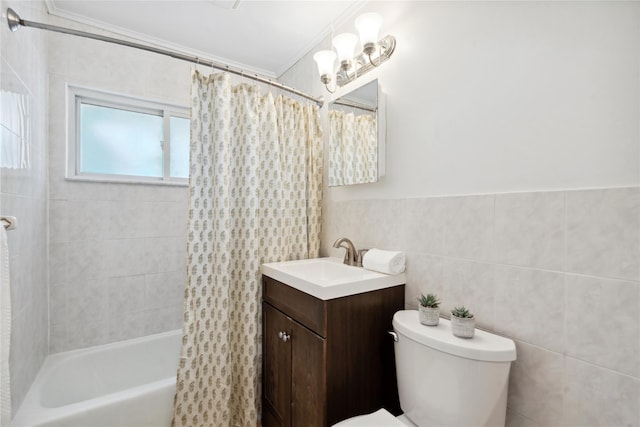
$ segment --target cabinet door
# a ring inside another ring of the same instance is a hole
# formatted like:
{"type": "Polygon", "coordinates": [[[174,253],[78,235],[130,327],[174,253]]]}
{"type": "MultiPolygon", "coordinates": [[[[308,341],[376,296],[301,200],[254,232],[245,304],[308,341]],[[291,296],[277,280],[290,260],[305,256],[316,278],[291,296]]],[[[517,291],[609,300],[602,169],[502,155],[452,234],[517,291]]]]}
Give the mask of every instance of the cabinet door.
{"type": "Polygon", "coordinates": [[[291,341],[292,345],[291,366],[291,391],[293,399],[291,410],[291,426],[302,427],[326,426],[326,398],[325,339],[307,329],[295,321],[291,321],[292,326],[291,341]]]}
{"type": "Polygon", "coordinates": [[[264,404],[263,413],[263,423],[265,427],[278,426],[291,427],[291,339],[282,340],[281,332],[291,336],[291,320],[268,304],[263,304],[263,322],[264,326],[263,333],[263,400],[264,404]]]}

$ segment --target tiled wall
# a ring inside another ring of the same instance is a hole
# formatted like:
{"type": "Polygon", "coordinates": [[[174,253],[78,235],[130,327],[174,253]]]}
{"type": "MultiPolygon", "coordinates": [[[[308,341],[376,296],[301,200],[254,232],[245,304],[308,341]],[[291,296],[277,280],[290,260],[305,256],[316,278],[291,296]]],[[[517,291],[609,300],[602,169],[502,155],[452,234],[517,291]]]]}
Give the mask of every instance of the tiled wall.
{"type": "MultiPolygon", "coordinates": [[[[50,68],[49,80],[50,124],[49,134],[51,143],[49,176],[50,188],[50,352],[57,352],[160,332],[181,327],[182,295],[186,274],[186,231],[188,188],[135,184],[80,182],[65,179],[66,143],[65,87],[66,83],[180,105],[189,105],[190,64],[138,50],[60,34],[51,34],[49,38],[50,68]]],[[[100,30],[80,26],[64,20],[51,18],[53,24],[95,32],[100,30]]]]}
{"type": "MultiPolygon", "coordinates": [[[[47,353],[48,337],[47,276],[47,124],[46,48],[42,32],[23,30],[18,33],[10,33],[4,21],[0,24],[0,83],[1,97],[6,99],[7,93],[19,94],[24,97],[26,108],[21,113],[10,108],[3,102],[1,127],[3,148],[12,139],[24,137],[30,156],[30,165],[16,168],[0,167],[0,214],[15,216],[18,220],[18,228],[8,232],[12,311],[12,333],[10,359],[12,406],[15,411],[20,404],[47,353]],[[16,126],[17,122],[7,118],[11,113],[22,117],[23,126],[16,126]]],[[[43,3],[36,2],[0,0],[0,8],[3,14],[8,6],[37,20],[45,16],[43,3]]]]}
{"type": "Polygon", "coordinates": [[[51,340],[50,349],[52,353],[136,337],[181,327],[182,297],[185,277],[186,243],[186,189],[120,184],[68,183],[68,191],[62,195],[52,196],[50,203],[51,232],[50,255],[50,316],[51,340]]]}
{"type": "Polygon", "coordinates": [[[508,404],[508,426],[639,426],[640,419],[640,187],[576,191],[538,192],[470,196],[326,202],[322,253],[337,256],[343,255],[329,245],[338,237],[346,236],[352,239],[358,248],[374,247],[407,251],[407,308],[417,308],[416,297],[422,292],[435,292],[442,297],[443,314],[457,304],[464,304],[474,312],[480,327],[513,338],[516,343],[518,358],[512,366],[508,404]]]}

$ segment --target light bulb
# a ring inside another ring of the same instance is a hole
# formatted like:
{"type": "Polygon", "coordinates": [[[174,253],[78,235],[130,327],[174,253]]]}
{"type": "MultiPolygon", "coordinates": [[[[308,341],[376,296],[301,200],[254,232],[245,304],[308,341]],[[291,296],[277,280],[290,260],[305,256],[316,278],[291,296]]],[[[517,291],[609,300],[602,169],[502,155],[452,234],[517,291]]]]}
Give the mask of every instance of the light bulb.
{"type": "Polygon", "coordinates": [[[333,45],[336,49],[340,66],[345,71],[349,69],[351,62],[353,58],[355,46],[357,42],[357,38],[354,34],[348,33],[343,33],[338,35],[333,38],[333,45]]]}
{"type": "Polygon", "coordinates": [[[313,57],[317,64],[319,73],[321,77],[321,81],[325,84],[329,83],[331,79],[334,72],[334,65],[336,57],[336,53],[331,50],[323,50],[315,53],[313,57]]]}
{"type": "Polygon", "coordinates": [[[357,18],[355,22],[355,26],[359,32],[361,45],[365,54],[370,55],[375,51],[375,48],[378,41],[378,35],[382,21],[381,15],[377,13],[365,13],[357,18]]]}

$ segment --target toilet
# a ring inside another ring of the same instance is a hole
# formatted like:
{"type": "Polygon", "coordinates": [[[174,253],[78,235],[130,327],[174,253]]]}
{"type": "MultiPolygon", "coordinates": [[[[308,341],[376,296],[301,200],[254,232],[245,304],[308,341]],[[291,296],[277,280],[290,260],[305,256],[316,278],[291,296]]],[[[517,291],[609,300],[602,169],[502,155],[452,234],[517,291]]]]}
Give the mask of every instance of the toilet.
{"type": "Polygon", "coordinates": [[[510,365],[516,358],[515,344],[512,340],[477,329],[472,339],[457,338],[452,334],[449,320],[441,319],[438,326],[427,326],[420,324],[417,310],[405,310],[395,313],[393,318],[394,340],[397,379],[400,405],[404,413],[397,418],[382,408],[371,414],[354,417],[337,423],[333,427],[432,426],[449,426],[453,427],[488,426],[504,427],[510,365]]]}

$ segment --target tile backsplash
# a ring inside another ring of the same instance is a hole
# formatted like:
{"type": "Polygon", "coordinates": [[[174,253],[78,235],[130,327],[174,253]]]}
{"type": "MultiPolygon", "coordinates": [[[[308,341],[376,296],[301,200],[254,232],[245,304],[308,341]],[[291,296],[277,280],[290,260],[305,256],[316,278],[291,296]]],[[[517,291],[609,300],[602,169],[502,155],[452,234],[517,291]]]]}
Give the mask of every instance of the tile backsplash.
{"type": "Polygon", "coordinates": [[[640,187],[606,189],[378,200],[325,201],[322,254],[341,257],[341,252],[330,247],[331,242],[342,235],[351,238],[358,248],[375,247],[407,251],[407,278],[406,307],[412,309],[417,307],[416,297],[423,292],[435,292],[441,296],[444,314],[455,305],[464,304],[475,313],[479,327],[510,337],[517,343],[518,359],[512,366],[508,404],[508,426],[640,425],[640,187]]]}

